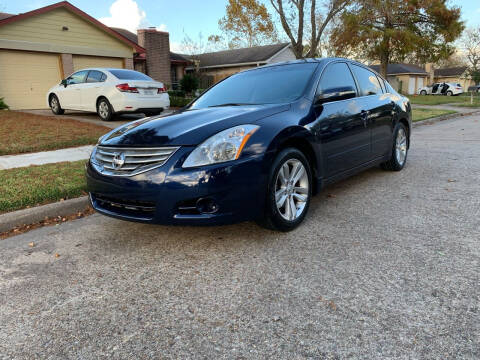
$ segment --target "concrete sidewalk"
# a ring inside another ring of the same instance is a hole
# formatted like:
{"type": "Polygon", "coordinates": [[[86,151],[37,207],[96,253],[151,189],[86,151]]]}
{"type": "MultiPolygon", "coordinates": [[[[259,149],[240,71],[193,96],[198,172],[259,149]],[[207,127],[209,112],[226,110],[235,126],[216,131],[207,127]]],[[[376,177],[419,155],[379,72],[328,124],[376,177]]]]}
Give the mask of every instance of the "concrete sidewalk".
{"type": "Polygon", "coordinates": [[[80,147],[69,148],[52,151],[14,155],[0,156],[0,170],[23,167],[34,165],[40,165],[44,164],[88,159],[93,148],[92,144],[80,147]]]}

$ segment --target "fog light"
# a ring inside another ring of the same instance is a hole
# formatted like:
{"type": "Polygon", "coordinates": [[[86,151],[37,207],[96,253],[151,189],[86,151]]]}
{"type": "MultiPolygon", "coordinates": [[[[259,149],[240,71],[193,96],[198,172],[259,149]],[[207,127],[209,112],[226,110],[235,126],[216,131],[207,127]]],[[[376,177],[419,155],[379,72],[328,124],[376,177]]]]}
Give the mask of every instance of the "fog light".
{"type": "Polygon", "coordinates": [[[214,200],[210,198],[201,198],[196,202],[197,209],[200,213],[209,214],[210,214],[214,213],[218,211],[218,206],[214,200]]]}

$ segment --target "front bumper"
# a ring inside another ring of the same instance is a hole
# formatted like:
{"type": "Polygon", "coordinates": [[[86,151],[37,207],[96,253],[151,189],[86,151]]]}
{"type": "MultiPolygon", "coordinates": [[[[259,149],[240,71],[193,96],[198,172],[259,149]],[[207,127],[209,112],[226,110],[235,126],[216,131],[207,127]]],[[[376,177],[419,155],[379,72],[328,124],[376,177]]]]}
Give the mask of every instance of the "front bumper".
{"type": "Polygon", "coordinates": [[[180,166],[194,147],[181,147],[163,166],[132,177],[114,177],[100,174],[88,163],[86,169],[87,185],[92,205],[97,211],[105,215],[125,220],[149,223],[176,225],[212,225],[225,224],[256,219],[263,214],[266,184],[266,177],[262,172],[262,160],[261,156],[198,168],[184,169],[180,166]],[[214,212],[203,212],[198,210],[197,205],[199,199],[213,201],[217,208],[214,212]]]}

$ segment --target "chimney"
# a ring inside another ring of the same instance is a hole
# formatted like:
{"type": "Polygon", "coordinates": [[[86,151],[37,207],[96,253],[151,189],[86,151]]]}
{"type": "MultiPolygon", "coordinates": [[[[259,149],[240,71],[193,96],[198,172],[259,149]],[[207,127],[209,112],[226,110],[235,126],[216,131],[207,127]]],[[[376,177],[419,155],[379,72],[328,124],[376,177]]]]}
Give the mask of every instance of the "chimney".
{"type": "Polygon", "coordinates": [[[167,32],[158,31],[154,28],[149,28],[147,29],[141,29],[137,30],[138,40],[139,45],[146,49],[146,74],[155,80],[163,82],[165,84],[171,85],[171,71],[169,39],[169,33],[167,32]]]}

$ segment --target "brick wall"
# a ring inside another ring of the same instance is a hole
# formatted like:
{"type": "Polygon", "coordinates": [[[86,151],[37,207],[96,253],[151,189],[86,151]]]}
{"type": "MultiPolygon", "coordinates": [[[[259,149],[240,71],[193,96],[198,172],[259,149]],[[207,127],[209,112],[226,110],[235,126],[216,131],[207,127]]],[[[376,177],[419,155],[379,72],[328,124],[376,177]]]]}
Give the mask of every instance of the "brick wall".
{"type": "Polygon", "coordinates": [[[146,73],[155,80],[171,85],[170,64],[169,33],[158,31],[154,29],[141,29],[137,31],[139,45],[146,49],[146,73]]]}
{"type": "Polygon", "coordinates": [[[133,58],[124,58],[124,61],[125,69],[128,69],[133,70],[134,68],[133,58]]]}
{"type": "Polygon", "coordinates": [[[73,62],[73,58],[72,54],[67,54],[63,53],[62,55],[61,53],[61,61],[63,74],[63,78],[65,78],[72,74],[74,71],[73,62]]]}

